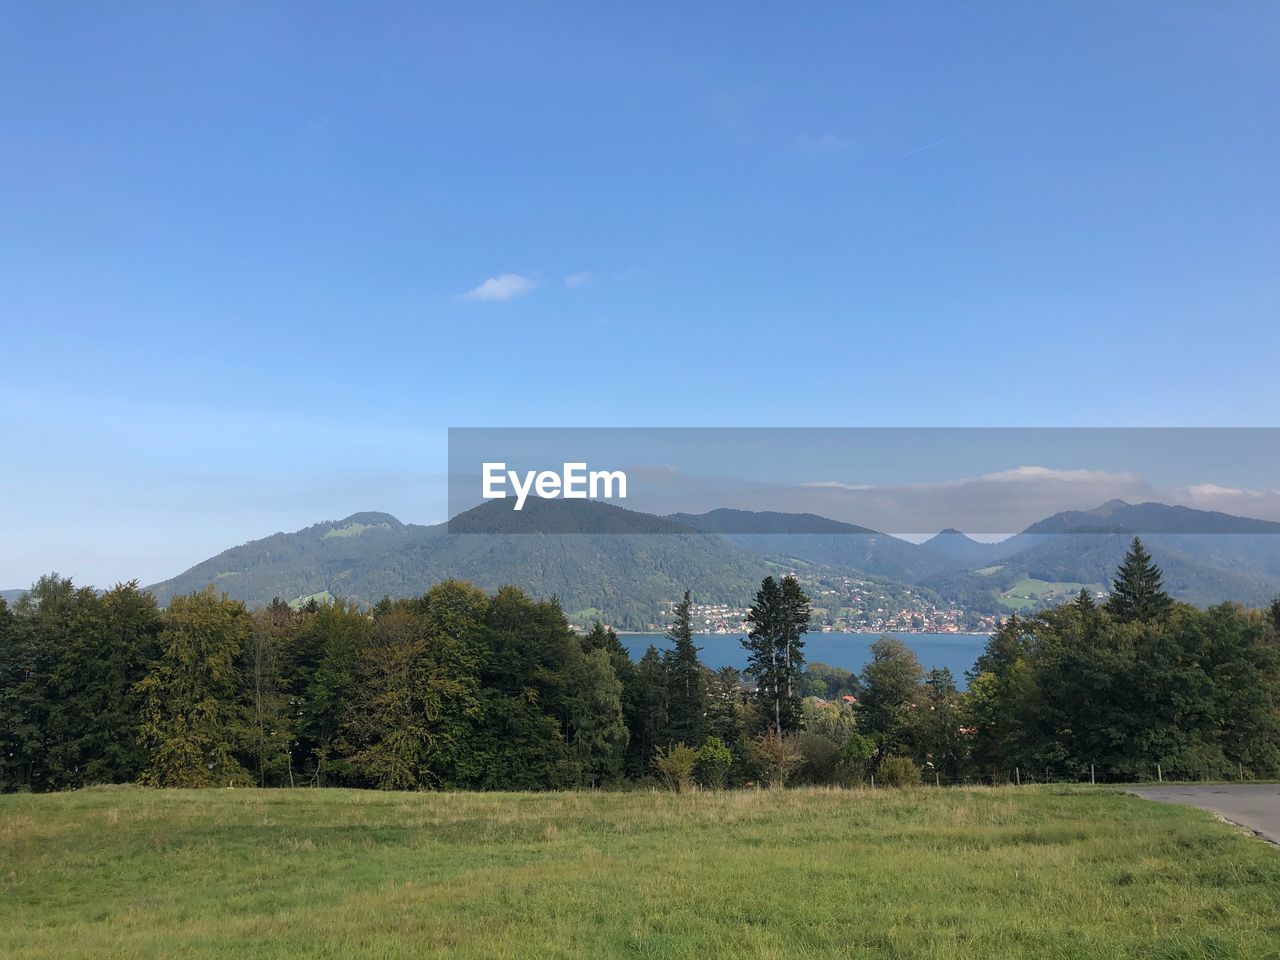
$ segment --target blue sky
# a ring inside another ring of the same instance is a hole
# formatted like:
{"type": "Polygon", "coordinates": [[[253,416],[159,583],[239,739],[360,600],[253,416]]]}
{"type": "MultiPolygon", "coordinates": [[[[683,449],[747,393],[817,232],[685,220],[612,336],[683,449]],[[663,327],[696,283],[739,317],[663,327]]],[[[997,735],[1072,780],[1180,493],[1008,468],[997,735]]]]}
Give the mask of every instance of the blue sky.
{"type": "Polygon", "coordinates": [[[1280,248],[1280,9],[1272,4],[956,4],[795,6],[651,4],[376,5],[258,4],[66,6],[11,2],[0,8],[0,325],[3,335],[0,586],[20,586],[50,567],[92,583],[165,577],[232,543],[366,508],[421,522],[443,519],[445,429],[452,425],[1273,425],[1278,420],[1275,250],[1280,248]]]}

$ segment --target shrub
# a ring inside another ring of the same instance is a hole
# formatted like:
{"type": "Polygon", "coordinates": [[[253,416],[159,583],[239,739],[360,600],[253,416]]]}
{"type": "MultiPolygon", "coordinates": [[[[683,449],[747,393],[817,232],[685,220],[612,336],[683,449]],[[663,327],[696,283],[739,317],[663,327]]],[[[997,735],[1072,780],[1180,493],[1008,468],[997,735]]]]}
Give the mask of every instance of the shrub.
{"type": "Polygon", "coordinates": [[[770,787],[782,787],[801,761],[801,755],[788,738],[783,738],[773,732],[768,732],[757,738],[752,743],[754,754],[770,787]]]}
{"type": "Polygon", "coordinates": [[[698,761],[698,751],[683,743],[677,743],[667,751],[657,748],[654,765],[659,777],[668,788],[676,792],[685,792],[691,789],[693,784],[693,773],[698,761]]]}
{"type": "Polygon", "coordinates": [[[876,772],[876,784],[888,787],[903,787],[915,785],[919,785],[921,781],[921,771],[911,759],[903,756],[887,756],[880,764],[876,772]]]}
{"type": "Polygon", "coordinates": [[[869,764],[874,754],[875,746],[871,739],[858,733],[848,735],[841,747],[836,768],[837,782],[847,786],[859,785],[866,782],[869,764]]]}
{"type": "Polygon", "coordinates": [[[823,735],[813,732],[806,731],[795,735],[792,739],[792,744],[800,755],[800,761],[795,773],[795,778],[804,783],[816,785],[830,784],[835,781],[839,750],[835,742],[823,735]]]}
{"type": "Polygon", "coordinates": [[[697,757],[697,776],[700,783],[705,787],[712,789],[722,789],[733,762],[733,753],[720,737],[708,737],[698,752],[697,757]]]}

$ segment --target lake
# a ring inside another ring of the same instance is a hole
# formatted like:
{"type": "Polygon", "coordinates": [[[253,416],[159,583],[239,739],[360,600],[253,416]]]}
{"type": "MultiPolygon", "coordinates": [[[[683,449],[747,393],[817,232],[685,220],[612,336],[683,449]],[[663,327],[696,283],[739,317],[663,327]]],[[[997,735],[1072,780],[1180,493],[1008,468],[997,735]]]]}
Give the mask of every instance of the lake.
{"type": "MultiPolygon", "coordinates": [[[[915,652],[925,670],[935,667],[948,667],[962,689],[965,685],[965,675],[982,652],[988,638],[984,635],[914,633],[890,634],[897,637],[915,652]]],[[[821,662],[860,673],[870,657],[870,647],[882,634],[809,632],[805,636],[805,659],[807,663],[821,662]]],[[[741,669],[746,666],[746,653],[741,644],[742,634],[694,634],[695,643],[700,649],[700,658],[707,667],[732,666],[741,669]]],[[[651,643],[663,650],[671,645],[664,636],[647,634],[618,634],[634,660],[640,658],[651,643]]]]}

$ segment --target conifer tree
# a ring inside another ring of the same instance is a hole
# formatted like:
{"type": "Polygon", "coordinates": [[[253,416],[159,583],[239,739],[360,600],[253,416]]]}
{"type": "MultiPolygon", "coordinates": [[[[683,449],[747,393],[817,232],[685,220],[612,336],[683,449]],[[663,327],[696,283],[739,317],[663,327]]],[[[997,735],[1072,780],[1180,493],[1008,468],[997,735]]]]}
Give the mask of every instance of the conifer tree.
{"type": "Polygon", "coordinates": [[[1162,589],[1162,574],[1139,539],[1135,536],[1114,580],[1112,594],[1107,603],[1107,610],[1121,622],[1149,621],[1157,618],[1167,611],[1172,600],[1162,589]]]}
{"type": "Polygon", "coordinates": [[[673,623],[666,636],[674,645],[665,657],[668,688],[668,733],[671,743],[682,742],[691,746],[698,746],[704,737],[705,687],[703,669],[698,659],[698,647],[693,643],[691,612],[691,594],[686,590],[683,598],[675,607],[673,623]]]}
{"type": "Polygon", "coordinates": [[[1083,613],[1090,613],[1095,611],[1096,605],[1090,591],[1086,588],[1082,587],[1078,593],[1075,600],[1075,604],[1083,613]]]}
{"type": "Polygon", "coordinates": [[[751,626],[743,642],[748,654],[748,672],[757,682],[757,700],[765,717],[769,718],[775,734],[798,727],[800,716],[798,688],[803,665],[803,635],[810,622],[809,600],[794,577],[786,576],[780,584],[770,576],[763,580],[747,619],[751,626]]]}
{"type": "Polygon", "coordinates": [[[649,772],[657,749],[666,747],[671,743],[667,709],[668,687],[665,665],[661,653],[651,643],[635,668],[634,723],[631,727],[631,736],[627,753],[628,771],[634,776],[644,776],[649,772]]]}
{"type": "Polygon", "coordinates": [[[804,644],[803,637],[808,628],[811,619],[810,602],[794,576],[789,575],[783,578],[781,592],[782,608],[781,639],[786,676],[786,694],[794,714],[798,715],[799,706],[798,685],[804,666],[803,650],[804,644]]]}

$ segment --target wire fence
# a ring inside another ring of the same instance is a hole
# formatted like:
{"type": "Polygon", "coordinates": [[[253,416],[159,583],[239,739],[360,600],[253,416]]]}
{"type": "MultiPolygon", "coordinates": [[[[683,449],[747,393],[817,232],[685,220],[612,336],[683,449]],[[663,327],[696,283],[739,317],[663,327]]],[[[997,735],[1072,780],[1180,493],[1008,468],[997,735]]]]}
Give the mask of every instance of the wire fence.
{"type": "Polygon", "coordinates": [[[921,783],[927,786],[1014,786],[1055,785],[1155,785],[1161,784],[1274,782],[1280,779],[1280,770],[1257,771],[1238,763],[1234,771],[1178,770],[1155,763],[1146,767],[1124,770],[1104,769],[1095,764],[1087,768],[1056,769],[1048,767],[1029,767],[1018,766],[988,774],[975,773],[955,776],[927,767],[922,772],[921,783]]]}

